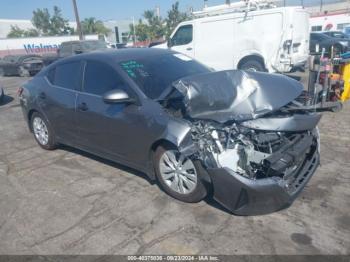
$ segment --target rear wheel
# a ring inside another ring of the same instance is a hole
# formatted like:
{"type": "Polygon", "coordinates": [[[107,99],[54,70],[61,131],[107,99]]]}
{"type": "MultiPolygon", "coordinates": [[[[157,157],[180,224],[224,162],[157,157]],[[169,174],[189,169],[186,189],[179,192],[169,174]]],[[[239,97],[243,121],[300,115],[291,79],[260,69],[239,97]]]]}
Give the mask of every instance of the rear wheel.
{"type": "MultiPolygon", "coordinates": [[[[341,55],[339,54],[343,53],[343,47],[341,45],[337,44],[333,46],[333,55],[341,55]]],[[[330,53],[332,52],[332,48],[331,47],[330,53]]]]}
{"type": "Polygon", "coordinates": [[[48,123],[42,115],[36,112],[32,114],[31,121],[31,128],[33,132],[34,136],[35,139],[40,146],[44,149],[48,150],[52,150],[56,148],[57,144],[56,145],[54,134],[48,123]]]}
{"type": "Polygon", "coordinates": [[[159,183],[162,189],[171,196],[184,202],[200,202],[207,194],[207,190],[201,179],[199,163],[182,154],[173,146],[159,146],[155,152],[154,159],[156,175],[159,183]]]}
{"type": "Polygon", "coordinates": [[[249,60],[247,61],[242,63],[239,69],[247,71],[252,71],[257,72],[255,71],[263,72],[265,71],[264,66],[259,62],[255,60],[249,60]]]}

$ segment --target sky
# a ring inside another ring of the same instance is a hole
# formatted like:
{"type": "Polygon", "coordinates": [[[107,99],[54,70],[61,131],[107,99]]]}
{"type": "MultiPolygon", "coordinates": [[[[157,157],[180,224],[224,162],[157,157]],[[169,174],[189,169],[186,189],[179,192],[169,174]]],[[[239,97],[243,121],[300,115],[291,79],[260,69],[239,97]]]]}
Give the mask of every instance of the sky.
{"type": "MultiPolygon", "coordinates": [[[[136,20],[141,17],[144,10],[154,9],[156,6],[160,6],[161,15],[164,17],[167,11],[176,0],[76,0],[78,6],[80,19],[82,20],[87,17],[94,17],[101,20],[120,20],[125,19],[129,20],[134,16],[136,20]]],[[[59,6],[62,11],[63,17],[71,21],[74,21],[74,15],[72,3],[72,0],[0,0],[0,19],[31,19],[33,10],[37,8],[47,8],[51,11],[53,6],[59,6]]],[[[193,7],[196,10],[202,9],[204,0],[180,0],[180,9],[184,10],[188,10],[189,7],[193,7]]],[[[208,6],[213,5],[222,4],[226,0],[207,0],[208,6]]],[[[322,0],[303,0],[306,5],[318,3],[322,0]]],[[[289,4],[297,4],[302,2],[302,0],[284,0],[289,4]]],[[[340,0],[323,0],[324,3],[342,1],[340,0]]],[[[235,3],[235,0],[230,1],[235,3]]]]}

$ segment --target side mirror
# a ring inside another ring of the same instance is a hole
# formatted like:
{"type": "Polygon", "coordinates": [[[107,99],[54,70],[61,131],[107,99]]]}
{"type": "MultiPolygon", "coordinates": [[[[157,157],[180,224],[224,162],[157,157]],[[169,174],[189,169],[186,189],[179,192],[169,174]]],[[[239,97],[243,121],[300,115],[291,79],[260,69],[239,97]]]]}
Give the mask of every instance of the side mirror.
{"type": "Polygon", "coordinates": [[[114,89],[104,94],[103,99],[105,103],[132,103],[136,101],[134,99],[129,97],[129,96],[124,90],[120,89],[114,89]]]}
{"type": "Polygon", "coordinates": [[[173,46],[172,40],[170,37],[167,42],[167,47],[170,48],[173,46]]]}

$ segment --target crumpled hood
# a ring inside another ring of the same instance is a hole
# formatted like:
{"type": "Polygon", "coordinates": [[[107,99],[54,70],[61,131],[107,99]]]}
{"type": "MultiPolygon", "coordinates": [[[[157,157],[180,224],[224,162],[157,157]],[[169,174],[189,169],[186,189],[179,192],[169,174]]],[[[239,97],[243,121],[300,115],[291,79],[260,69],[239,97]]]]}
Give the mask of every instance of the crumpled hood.
{"type": "Polygon", "coordinates": [[[274,111],[284,106],[296,98],[301,94],[303,87],[298,81],[282,75],[236,70],[227,70],[191,76],[183,78],[173,83],[173,86],[184,96],[183,101],[188,115],[192,118],[213,120],[222,123],[232,120],[241,121],[255,119],[274,111]]]}

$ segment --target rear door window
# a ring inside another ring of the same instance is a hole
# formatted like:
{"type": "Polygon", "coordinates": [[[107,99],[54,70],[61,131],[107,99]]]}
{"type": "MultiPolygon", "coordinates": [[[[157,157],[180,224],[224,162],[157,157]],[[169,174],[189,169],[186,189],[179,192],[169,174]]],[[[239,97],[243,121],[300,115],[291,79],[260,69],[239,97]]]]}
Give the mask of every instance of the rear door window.
{"type": "Polygon", "coordinates": [[[56,66],[53,72],[49,71],[48,78],[50,82],[52,81],[54,85],[68,89],[75,90],[80,90],[81,84],[81,76],[80,78],[81,65],[80,61],[76,61],[78,62],[73,62],[62,64],[56,66]],[[50,72],[51,72],[52,75],[50,75],[50,72]]]}
{"type": "Polygon", "coordinates": [[[59,50],[59,52],[60,56],[64,57],[66,56],[70,56],[72,53],[72,45],[68,44],[62,44],[59,50]]]}
{"type": "Polygon", "coordinates": [[[87,61],[85,69],[84,78],[84,92],[91,94],[102,96],[105,93],[114,89],[122,89],[129,93],[126,89],[126,84],[116,71],[110,66],[101,62],[93,61],[87,61]]]}

